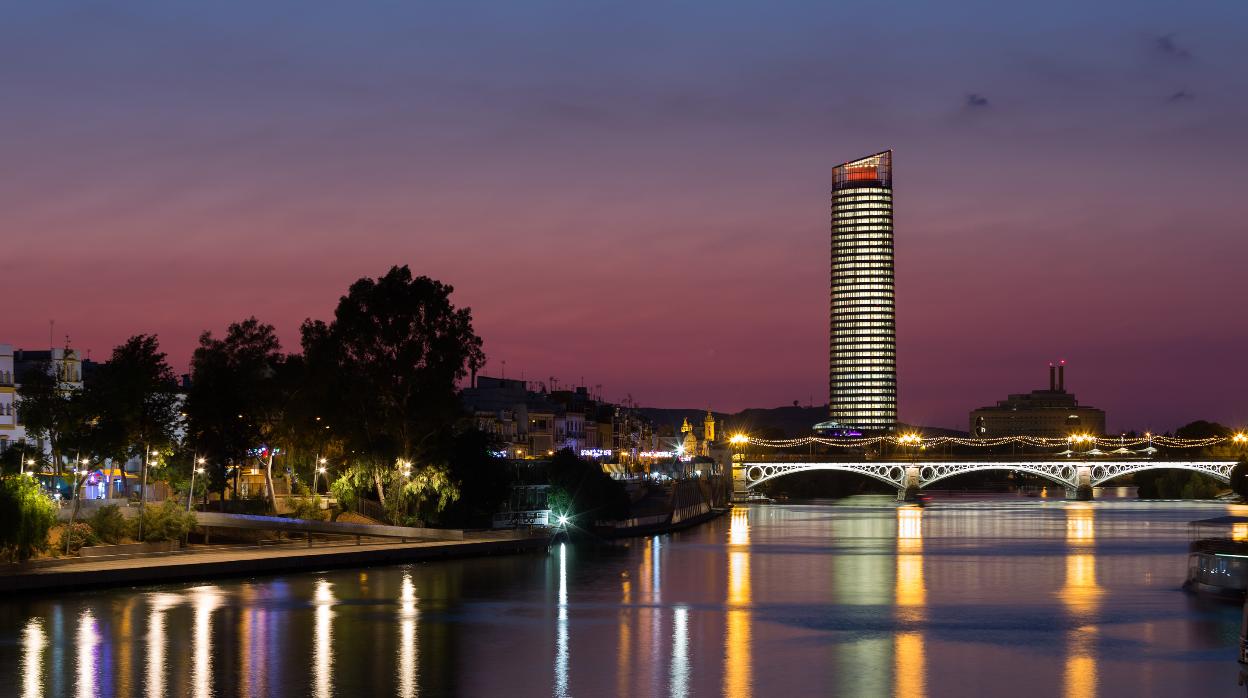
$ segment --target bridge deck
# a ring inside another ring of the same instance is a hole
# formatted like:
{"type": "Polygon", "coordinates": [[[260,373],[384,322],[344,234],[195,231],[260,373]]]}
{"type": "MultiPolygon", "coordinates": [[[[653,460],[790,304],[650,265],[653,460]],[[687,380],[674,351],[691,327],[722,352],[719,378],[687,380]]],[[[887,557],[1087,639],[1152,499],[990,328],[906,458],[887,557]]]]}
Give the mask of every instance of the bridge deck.
{"type": "Polygon", "coordinates": [[[1213,477],[1223,482],[1229,482],[1230,472],[1237,462],[1204,460],[1167,461],[1146,459],[976,460],[963,459],[955,460],[811,460],[785,461],[763,460],[744,462],[734,468],[742,470],[746,487],[751,488],[766,481],[792,473],[822,470],[858,473],[891,484],[902,490],[912,487],[923,488],[935,482],[954,476],[979,472],[1004,471],[1023,472],[1047,479],[1068,488],[1078,488],[1084,485],[1097,486],[1116,477],[1149,470],[1178,469],[1193,471],[1213,477]]]}

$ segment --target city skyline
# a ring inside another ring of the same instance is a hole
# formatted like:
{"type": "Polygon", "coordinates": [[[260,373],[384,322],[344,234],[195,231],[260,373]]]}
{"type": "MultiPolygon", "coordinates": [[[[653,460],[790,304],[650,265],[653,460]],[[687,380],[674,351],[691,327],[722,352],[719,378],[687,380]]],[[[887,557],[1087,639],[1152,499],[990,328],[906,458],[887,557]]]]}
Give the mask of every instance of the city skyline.
{"type": "Polygon", "coordinates": [[[44,5],[16,8],[2,72],[13,86],[12,127],[1,137],[12,164],[0,193],[7,224],[0,273],[11,304],[0,340],[36,349],[48,343],[48,319],[97,359],[134,332],[157,332],[176,367],[183,370],[198,335],[251,315],[276,324],[288,350],[304,317],[326,318],[347,282],[401,264],[456,286],[456,302],[472,307],[492,374],[586,383],[646,405],[732,410],[821,401],[826,392],[827,171],[844,157],[888,146],[905,153],[904,204],[895,214],[907,233],[896,251],[900,419],[912,423],[963,428],[967,411],[1010,393],[1042,387],[1032,376],[1054,356],[1069,360],[1081,395],[1107,412],[1110,429],[1171,429],[1193,418],[1248,423],[1241,353],[1248,331],[1238,300],[1248,295],[1239,265],[1248,250],[1237,189],[1248,168],[1232,147],[1247,107],[1236,43],[1246,23],[1242,8],[1211,8],[1201,18],[1112,4],[1089,15],[1075,4],[988,11],[950,8],[942,25],[925,9],[912,6],[885,20],[864,10],[825,10],[794,4],[715,17],[674,8],[664,21],[621,7],[601,18],[550,10],[380,8],[368,15],[330,7],[293,17],[278,5],[242,10],[239,4],[177,11],[152,4],[105,10],[44,5]],[[849,20],[862,28],[834,45],[825,33],[849,20]],[[870,63],[852,63],[880,39],[894,45],[870,63]]]}

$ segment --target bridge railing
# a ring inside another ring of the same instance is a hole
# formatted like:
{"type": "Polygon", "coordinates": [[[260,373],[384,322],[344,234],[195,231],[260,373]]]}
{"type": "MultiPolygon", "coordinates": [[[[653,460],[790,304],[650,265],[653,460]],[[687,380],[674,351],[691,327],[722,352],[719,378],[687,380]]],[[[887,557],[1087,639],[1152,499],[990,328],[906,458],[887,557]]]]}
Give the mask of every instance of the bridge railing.
{"type": "Polygon", "coordinates": [[[1153,456],[1126,456],[1119,454],[1090,455],[1078,453],[1069,456],[1058,454],[1015,454],[1001,453],[945,454],[927,453],[911,456],[899,453],[877,454],[850,454],[834,452],[819,454],[773,453],[745,453],[743,460],[751,462],[786,463],[804,463],[813,462],[914,464],[948,462],[997,462],[1001,461],[1046,463],[1112,461],[1133,461],[1145,462],[1163,460],[1153,456]]]}

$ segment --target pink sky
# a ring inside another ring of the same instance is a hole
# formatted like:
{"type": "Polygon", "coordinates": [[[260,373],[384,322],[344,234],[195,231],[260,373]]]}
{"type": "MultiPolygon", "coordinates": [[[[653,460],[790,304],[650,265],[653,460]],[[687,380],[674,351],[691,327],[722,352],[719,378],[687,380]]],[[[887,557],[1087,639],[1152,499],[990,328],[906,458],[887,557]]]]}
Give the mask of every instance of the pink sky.
{"type": "Polygon", "coordinates": [[[900,414],[908,422],[964,428],[969,409],[1045,384],[1048,360],[1068,360],[1068,385],[1084,402],[1107,409],[1110,429],[1169,429],[1197,418],[1248,424],[1248,295],[1244,136],[1248,79],[1237,43],[1248,22],[1234,7],[1219,16],[1173,18],[1160,9],[1084,15],[1074,3],[1032,17],[983,7],[951,18],[914,7],[894,22],[859,16],[872,37],[825,41],[836,14],[794,2],[761,15],[701,16],[687,7],[662,21],[618,7],[606,16],[573,15],[543,5],[517,16],[505,7],[421,17],[417,9],[392,7],[366,15],[326,7],[295,19],[276,9],[239,23],[244,5],[197,9],[193,18],[151,3],[122,12],[42,6],[19,13],[12,42],[0,49],[0,77],[10,86],[0,144],[8,164],[0,178],[0,286],[6,300],[0,339],[28,349],[47,346],[49,321],[98,359],[132,333],[156,333],[180,370],[201,331],[252,315],[276,325],[290,349],[304,317],[326,318],[350,281],[400,263],[456,286],[455,301],[472,307],[493,374],[580,382],[654,406],[737,408],[827,401],[828,171],[837,163],[885,148],[895,149],[900,414]],[[894,47],[863,63],[878,40],[894,47]]]}

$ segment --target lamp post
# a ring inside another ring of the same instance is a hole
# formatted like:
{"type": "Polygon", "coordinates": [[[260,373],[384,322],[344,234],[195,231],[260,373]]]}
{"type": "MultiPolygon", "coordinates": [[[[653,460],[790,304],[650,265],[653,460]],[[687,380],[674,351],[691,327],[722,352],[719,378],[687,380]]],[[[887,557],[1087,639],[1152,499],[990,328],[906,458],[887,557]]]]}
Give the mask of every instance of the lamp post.
{"type": "Polygon", "coordinates": [[[138,534],[139,542],[143,541],[143,514],[145,509],[147,490],[148,471],[150,466],[151,459],[159,455],[145,447],[144,462],[143,461],[141,490],[138,526],[138,534]]]}
{"type": "Polygon", "coordinates": [[[196,466],[192,468],[192,473],[188,495],[187,511],[191,512],[194,493],[195,478],[196,474],[203,474],[204,470],[203,466],[206,462],[204,458],[198,458],[196,461],[196,466]]]}
{"type": "Polygon", "coordinates": [[[317,494],[316,488],[318,475],[324,473],[327,460],[319,455],[319,452],[314,465],[314,472],[312,480],[311,495],[316,496],[317,494]]]}

